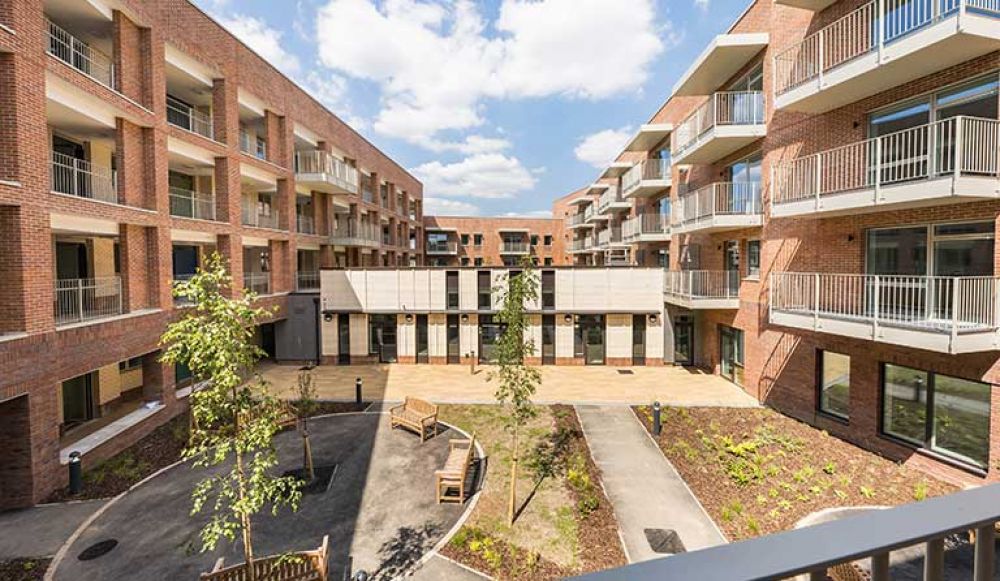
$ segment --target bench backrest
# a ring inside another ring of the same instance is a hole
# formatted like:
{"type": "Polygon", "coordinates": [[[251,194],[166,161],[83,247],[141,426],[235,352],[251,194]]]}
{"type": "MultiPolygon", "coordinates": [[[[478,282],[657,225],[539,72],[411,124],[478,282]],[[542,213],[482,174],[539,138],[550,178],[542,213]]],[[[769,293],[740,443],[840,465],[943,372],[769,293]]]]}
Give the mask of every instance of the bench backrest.
{"type": "MultiPolygon", "coordinates": [[[[321,546],[313,551],[305,551],[294,554],[300,558],[293,560],[284,559],[280,556],[267,557],[255,560],[253,564],[254,572],[254,578],[260,581],[327,581],[328,573],[327,567],[329,537],[324,536],[321,546]]],[[[246,566],[242,564],[225,567],[223,559],[219,558],[212,572],[200,574],[200,581],[243,581],[249,578],[246,566]]]]}
{"type": "Polygon", "coordinates": [[[476,435],[477,433],[473,432],[469,440],[468,448],[466,451],[466,456],[465,461],[463,464],[462,472],[463,478],[468,471],[468,470],[474,458],[475,453],[476,435]]]}
{"type": "Polygon", "coordinates": [[[420,399],[407,396],[405,400],[405,408],[424,415],[436,415],[438,411],[437,405],[431,403],[420,399]]]}

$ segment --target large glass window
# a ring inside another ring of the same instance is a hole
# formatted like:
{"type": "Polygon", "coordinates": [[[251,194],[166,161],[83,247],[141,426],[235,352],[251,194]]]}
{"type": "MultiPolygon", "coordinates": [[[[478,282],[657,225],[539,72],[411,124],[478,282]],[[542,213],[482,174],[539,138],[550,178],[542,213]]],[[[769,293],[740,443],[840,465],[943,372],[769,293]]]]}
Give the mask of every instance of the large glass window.
{"type": "Polygon", "coordinates": [[[750,277],[759,277],[760,273],[760,248],[761,244],[759,240],[749,240],[747,243],[747,275],[750,277]]]}
{"type": "Polygon", "coordinates": [[[446,307],[449,309],[455,309],[459,308],[459,273],[456,271],[448,271],[446,274],[446,307]]]}
{"type": "Polygon", "coordinates": [[[555,271],[548,270],[542,272],[541,281],[541,289],[542,309],[555,309],[555,271]]]}
{"type": "Polygon", "coordinates": [[[850,357],[839,353],[820,350],[818,354],[819,360],[819,391],[818,406],[820,411],[829,414],[845,419],[849,418],[850,398],[850,357]]]}
{"type": "Polygon", "coordinates": [[[921,226],[910,228],[896,228],[869,230],[867,234],[866,273],[871,274],[926,275],[927,269],[927,227],[921,226]]]}
{"type": "Polygon", "coordinates": [[[994,222],[970,222],[899,228],[874,229],[867,232],[866,249],[866,273],[874,274],[923,276],[929,274],[937,276],[991,276],[993,272],[994,222]]]}
{"type": "Polygon", "coordinates": [[[488,310],[492,308],[492,288],[491,275],[490,271],[479,271],[477,274],[477,291],[478,301],[477,305],[479,310],[488,310]]]}
{"type": "Polygon", "coordinates": [[[948,376],[887,363],[883,365],[883,432],[916,445],[922,446],[983,468],[987,465],[989,456],[990,404],[991,385],[985,383],[948,376]]]}

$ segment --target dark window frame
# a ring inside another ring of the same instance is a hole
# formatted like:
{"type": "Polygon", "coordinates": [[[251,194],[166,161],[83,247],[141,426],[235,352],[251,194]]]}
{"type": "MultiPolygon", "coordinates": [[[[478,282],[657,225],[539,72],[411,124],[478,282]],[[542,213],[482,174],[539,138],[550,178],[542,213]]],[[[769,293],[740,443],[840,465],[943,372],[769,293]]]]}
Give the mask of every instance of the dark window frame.
{"type": "Polygon", "coordinates": [[[850,355],[836,351],[818,348],[816,350],[816,372],[815,376],[816,408],[817,413],[827,418],[846,424],[850,424],[850,395],[848,395],[848,412],[846,415],[835,411],[824,409],[822,404],[823,398],[823,384],[824,358],[826,353],[832,353],[843,356],[848,358],[849,365],[848,370],[849,375],[848,384],[848,394],[850,394],[851,387],[850,372],[850,367],[853,361],[850,355]]]}

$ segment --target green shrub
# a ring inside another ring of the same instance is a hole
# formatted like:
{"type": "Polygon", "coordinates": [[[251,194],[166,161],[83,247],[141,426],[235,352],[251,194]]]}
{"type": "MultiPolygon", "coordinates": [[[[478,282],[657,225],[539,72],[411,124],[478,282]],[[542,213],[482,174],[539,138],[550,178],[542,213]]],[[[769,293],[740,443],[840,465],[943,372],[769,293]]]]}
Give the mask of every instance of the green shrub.
{"type": "Polygon", "coordinates": [[[913,496],[914,500],[919,501],[926,499],[928,494],[929,488],[926,481],[922,480],[917,482],[914,488],[913,496]]]}
{"type": "Polygon", "coordinates": [[[586,494],[577,502],[577,510],[581,516],[585,517],[597,510],[600,505],[600,499],[594,494],[586,494]]]}

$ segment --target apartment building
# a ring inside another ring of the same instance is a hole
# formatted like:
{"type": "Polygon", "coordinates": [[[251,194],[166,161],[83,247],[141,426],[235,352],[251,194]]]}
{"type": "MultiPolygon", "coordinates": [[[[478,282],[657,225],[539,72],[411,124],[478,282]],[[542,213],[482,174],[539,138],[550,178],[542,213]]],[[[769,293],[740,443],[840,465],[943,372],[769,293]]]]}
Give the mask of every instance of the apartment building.
{"type": "MultiPolygon", "coordinates": [[[[669,98],[600,177],[634,199],[626,214],[633,224],[630,262],[640,265],[666,264],[666,360],[703,367],[730,379],[769,405],[848,440],[961,483],[997,479],[1000,456],[1000,374],[1000,295],[996,241],[1000,191],[1000,5],[994,0],[777,0],[753,2],[729,29],[709,43],[673,88],[669,98]],[[648,230],[656,231],[656,242],[646,243],[648,230]]],[[[578,232],[570,252],[594,261],[589,231],[600,228],[592,190],[567,196],[580,209],[567,217],[567,229],[578,232]]]]}
{"type": "Polygon", "coordinates": [[[425,216],[423,222],[426,239],[425,253],[428,266],[516,266],[526,257],[530,257],[534,263],[540,266],[559,266],[570,264],[563,233],[564,221],[560,219],[505,217],[463,217],[425,216]]]}
{"type": "Polygon", "coordinates": [[[90,0],[7,0],[0,2],[0,234],[0,449],[0,509],[42,501],[65,481],[71,451],[91,463],[112,455],[180,412],[192,387],[190,373],[158,362],[158,339],[166,324],[182,310],[172,297],[172,282],[190,276],[212,251],[221,253],[230,263],[236,289],[253,288],[276,313],[259,331],[260,342],[271,354],[283,332],[288,299],[299,289],[318,289],[321,267],[423,263],[422,188],[418,181],[187,1],[90,0]]]}

